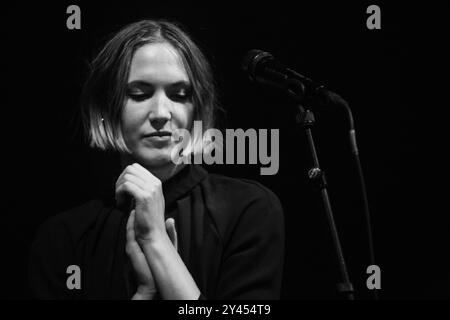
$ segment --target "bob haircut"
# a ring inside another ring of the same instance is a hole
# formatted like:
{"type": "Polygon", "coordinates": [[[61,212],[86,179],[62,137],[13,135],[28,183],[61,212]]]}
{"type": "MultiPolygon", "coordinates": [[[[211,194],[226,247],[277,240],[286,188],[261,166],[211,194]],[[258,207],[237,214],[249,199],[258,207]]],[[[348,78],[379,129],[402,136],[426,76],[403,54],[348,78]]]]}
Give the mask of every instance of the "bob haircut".
{"type": "MultiPolygon", "coordinates": [[[[168,43],[176,49],[187,73],[193,89],[192,100],[194,108],[193,121],[202,121],[203,132],[213,127],[215,120],[215,111],[217,107],[216,90],[211,68],[202,51],[178,24],[164,20],[143,20],[128,25],[119,30],[104,46],[91,63],[90,72],[82,90],[81,99],[81,112],[83,128],[91,147],[124,153],[130,153],[125,143],[122,131],[121,117],[127,97],[126,90],[130,67],[135,51],[146,44],[159,43],[168,43]]],[[[195,150],[203,150],[204,139],[197,134],[192,140],[189,148],[184,149],[184,154],[191,154],[195,150]],[[198,149],[198,143],[202,143],[202,149],[198,149]]]]}

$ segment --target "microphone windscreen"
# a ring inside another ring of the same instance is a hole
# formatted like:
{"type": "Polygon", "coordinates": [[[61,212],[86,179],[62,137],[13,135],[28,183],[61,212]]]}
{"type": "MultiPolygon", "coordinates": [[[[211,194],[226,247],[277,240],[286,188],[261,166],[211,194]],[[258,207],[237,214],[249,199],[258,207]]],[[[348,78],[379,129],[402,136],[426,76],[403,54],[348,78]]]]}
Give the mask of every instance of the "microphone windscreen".
{"type": "Polygon", "coordinates": [[[251,50],[245,54],[241,62],[241,65],[244,71],[248,73],[251,79],[255,79],[255,72],[257,64],[263,60],[269,58],[273,58],[271,54],[257,49],[253,49],[251,50]]]}

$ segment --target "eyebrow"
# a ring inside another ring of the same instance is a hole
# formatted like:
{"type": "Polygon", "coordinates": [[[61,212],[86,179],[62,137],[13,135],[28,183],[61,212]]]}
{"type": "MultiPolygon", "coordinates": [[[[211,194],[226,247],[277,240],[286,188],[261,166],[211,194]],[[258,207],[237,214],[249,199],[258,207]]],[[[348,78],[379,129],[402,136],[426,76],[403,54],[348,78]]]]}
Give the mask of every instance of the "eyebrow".
{"type": "MultiPolygon", "coordinates": [[[[128,83],[127,82],[127,86],[131,87],[132,86],[144,86],[149,87],[153,85],[149,82],[142,80],[135,80],[128,83]]],[[[181,80],[182,81],[177,81],[169,84],[166,86],[173,87],[178,87],[183,86],[190,87],[191,85],[189,81],[181,80]]]]}

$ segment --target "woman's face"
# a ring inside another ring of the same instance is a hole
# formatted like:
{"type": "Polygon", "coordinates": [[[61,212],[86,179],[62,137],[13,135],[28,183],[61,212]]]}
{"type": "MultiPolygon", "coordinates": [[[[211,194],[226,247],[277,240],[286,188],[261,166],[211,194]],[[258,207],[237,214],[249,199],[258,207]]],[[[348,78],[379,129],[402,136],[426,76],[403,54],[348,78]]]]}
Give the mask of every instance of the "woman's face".
{"type": "Polygon", "coordinates": [[[131,63],[128,80],[126,100],[122,115],[122,128],[125,142],[136,162],[148,167],[158,167],[166,165],[171,161],[171,151],[177,142],[171,136],[176,129],[185,129],[189,130],[193,121],[192,87],[180,57],[174,47],[167,43],[155,43],[145,45],[136,50],[131,63]]]}

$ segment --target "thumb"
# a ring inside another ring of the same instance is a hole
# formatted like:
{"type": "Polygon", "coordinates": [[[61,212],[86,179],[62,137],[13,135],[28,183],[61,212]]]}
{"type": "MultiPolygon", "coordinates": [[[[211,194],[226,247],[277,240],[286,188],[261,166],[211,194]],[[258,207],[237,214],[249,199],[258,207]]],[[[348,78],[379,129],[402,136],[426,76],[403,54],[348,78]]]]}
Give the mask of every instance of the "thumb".
{"type": "Polygon", "coordinates": [[[178,247],[177,234],[175,226],[175,220],[172,218],[168,218],[165,223],[166,227],[166,230],[168,234],[170,239],[171,239],[172,243],[177,251],[178,251],[178,247]]]}

